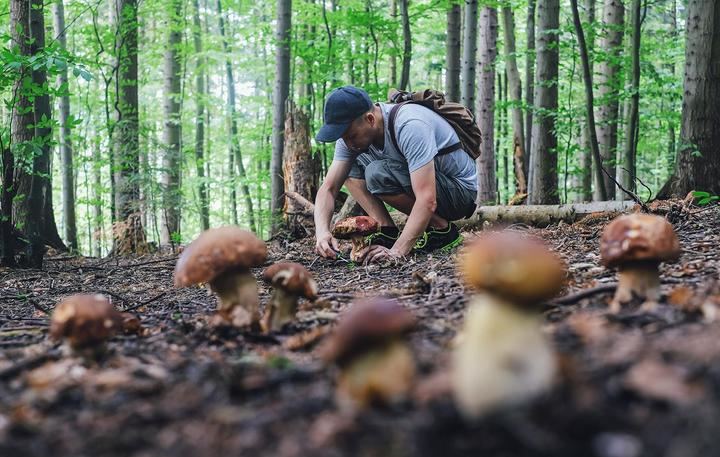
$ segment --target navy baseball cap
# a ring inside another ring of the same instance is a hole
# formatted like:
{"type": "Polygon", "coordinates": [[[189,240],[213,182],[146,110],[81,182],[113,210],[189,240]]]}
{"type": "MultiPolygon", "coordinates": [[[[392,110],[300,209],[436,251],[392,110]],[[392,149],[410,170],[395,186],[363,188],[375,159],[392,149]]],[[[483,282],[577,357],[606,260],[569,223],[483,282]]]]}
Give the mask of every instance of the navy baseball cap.
{"type": "Polygon", "coordinates": [[[367,92],[362,89],[349,85],[338,88],[331,92],[327,98],[324,109],[324,119],[325,125],[322,126],[315,138],[319,142],[333,142],[338,140],[345,132],[353,121],[371,109],[373,104],[367,92]]]}

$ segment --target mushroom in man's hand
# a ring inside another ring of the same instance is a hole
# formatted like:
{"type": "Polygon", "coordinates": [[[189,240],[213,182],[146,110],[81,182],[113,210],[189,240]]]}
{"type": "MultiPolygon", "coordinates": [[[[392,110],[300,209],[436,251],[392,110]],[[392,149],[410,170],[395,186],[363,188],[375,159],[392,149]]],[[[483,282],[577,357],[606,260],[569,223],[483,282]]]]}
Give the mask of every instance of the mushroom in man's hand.
{"type": "Polygon", "coordinates": [[[366,241],[366,237],[380,230],[379,223],[374,219],[368,216],[357,216],[344,219],[336,223],[332,231],[332,236],[338,239],[350,239],[352,243],[352,248],[350,258],[353,261],[360,261],[359,253],[368,246],[366,241]]]}

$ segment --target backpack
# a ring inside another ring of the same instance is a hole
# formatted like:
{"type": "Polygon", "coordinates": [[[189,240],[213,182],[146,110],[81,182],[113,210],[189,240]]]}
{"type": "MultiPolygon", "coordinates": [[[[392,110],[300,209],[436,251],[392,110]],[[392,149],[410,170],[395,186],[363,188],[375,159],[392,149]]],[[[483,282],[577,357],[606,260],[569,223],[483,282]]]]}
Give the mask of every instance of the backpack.
{"type": "Polygon", "coordinates": [[[470,155],[473,160],[477,159],[481,153],[481,132],[475,120],[474,114],[462,104],[446,101],[443,93],[436,90],[428,89],[418,92],[400,91],[396,89],[390,89],[388,96],[390,103],[395,103],[390,112],[388,123],[391,139],[396,150],[400,151],[397,141],[395,127],[395,120],[398,110],[406,104],[418,104],[432,110],[448,122],[458,135],[460,142],[439,150],[438,155],[446,154],[462,148],[470,155]]]}

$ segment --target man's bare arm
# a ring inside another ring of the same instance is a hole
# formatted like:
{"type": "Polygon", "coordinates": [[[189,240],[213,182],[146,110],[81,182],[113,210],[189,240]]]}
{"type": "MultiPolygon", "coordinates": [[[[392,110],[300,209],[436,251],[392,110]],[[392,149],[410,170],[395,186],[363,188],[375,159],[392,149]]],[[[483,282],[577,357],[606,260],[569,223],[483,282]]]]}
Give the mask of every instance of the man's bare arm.
{"type": "Polygon", "coordinates": [[[328,172],[316,195],[315,204],[314,216],[316,235],[316,252],[324,257],[331,258],[335,258],[335,253],[339,247],[336,240],[332,236],[330,230],[330,224],[334,208],[334,203],[339,191],[349,174],[352,165],[352,161],[346,161],[334,160],[328,170],[328,172]]]}
{"type": "Polygon", "coordinates": [[[400,236],[394,245],[392,249],[401,255],[405,255],[409,254],[418,238],[426,229],[429,222],[437,207],[436,198],[435,167],[434,160],[432,160],[425,165],[410,174],[411,184],[415,198],[415,203],[409,215],[404,228],[400,236]]]}

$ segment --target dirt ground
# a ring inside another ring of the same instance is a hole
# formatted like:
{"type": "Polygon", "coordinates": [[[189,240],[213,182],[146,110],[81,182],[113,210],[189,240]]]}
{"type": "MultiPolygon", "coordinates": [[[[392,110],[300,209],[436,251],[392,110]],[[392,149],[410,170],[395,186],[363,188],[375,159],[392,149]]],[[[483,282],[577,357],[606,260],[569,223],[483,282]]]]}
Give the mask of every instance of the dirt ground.
{"type": "MultiPolygon", "coordinates": [[[[720,325],[714,318],[720,311],[720,208],[686,208],[669,204],[656,208],[674,224],[684,251],[680,262],[662,266],[664,300],[655,314],[629,309],[613,316],[606,308],[613,293],[609,286],[583,298],[578,296],[544,305],[544,329],[553,342],[562,368],[552,391],[531,403],[498,412],[471,424],[461,420],[448,394],[418,395],[406,403],[349,417],[339,413],[333,398],[333,370],[323,366],[310,344],[304,346],[292,337],[332,324],[353,299],[366,296],[392,295],[417,315],[420,325],[409,337],[424,387],[446,369],[450,345],[461,323],[469,294],[456,279],[454,253],[447,255],[417,255],[397,267],[366,267],[316,258],[309,239],[294,241],[278,239],[270,243],[269,263],[285,259],[308,265],[322,289],[317,304],[304,304],[297,323],[272,337],[208,325],[217,301],[202,288],[175,289],[171,282],[176,255],[104,259],[49,257],[43,270],[6,270],[0,272],[0,456],[262,456],[519,456],[676,457],[720,455],[717,432],[720,427],[720,325]],[[107,294],[118,309],[130,309],[141,318],[145,334],[114,337],[103,360],[91,362],[64,355],[59,346],[47,340],[48,314],[60,298],[81,291],[107,294]]],[[[534,229],[518,225],[507,228],[540,236],[567,262],[570,275],[564,295],[613,282],[615,274],[599,265],[598,238],[609,217],[600,215],[581,222],[534,229]]],[[[261,284],[262,302],[268,302],[268,288],[261,284]]]]}

